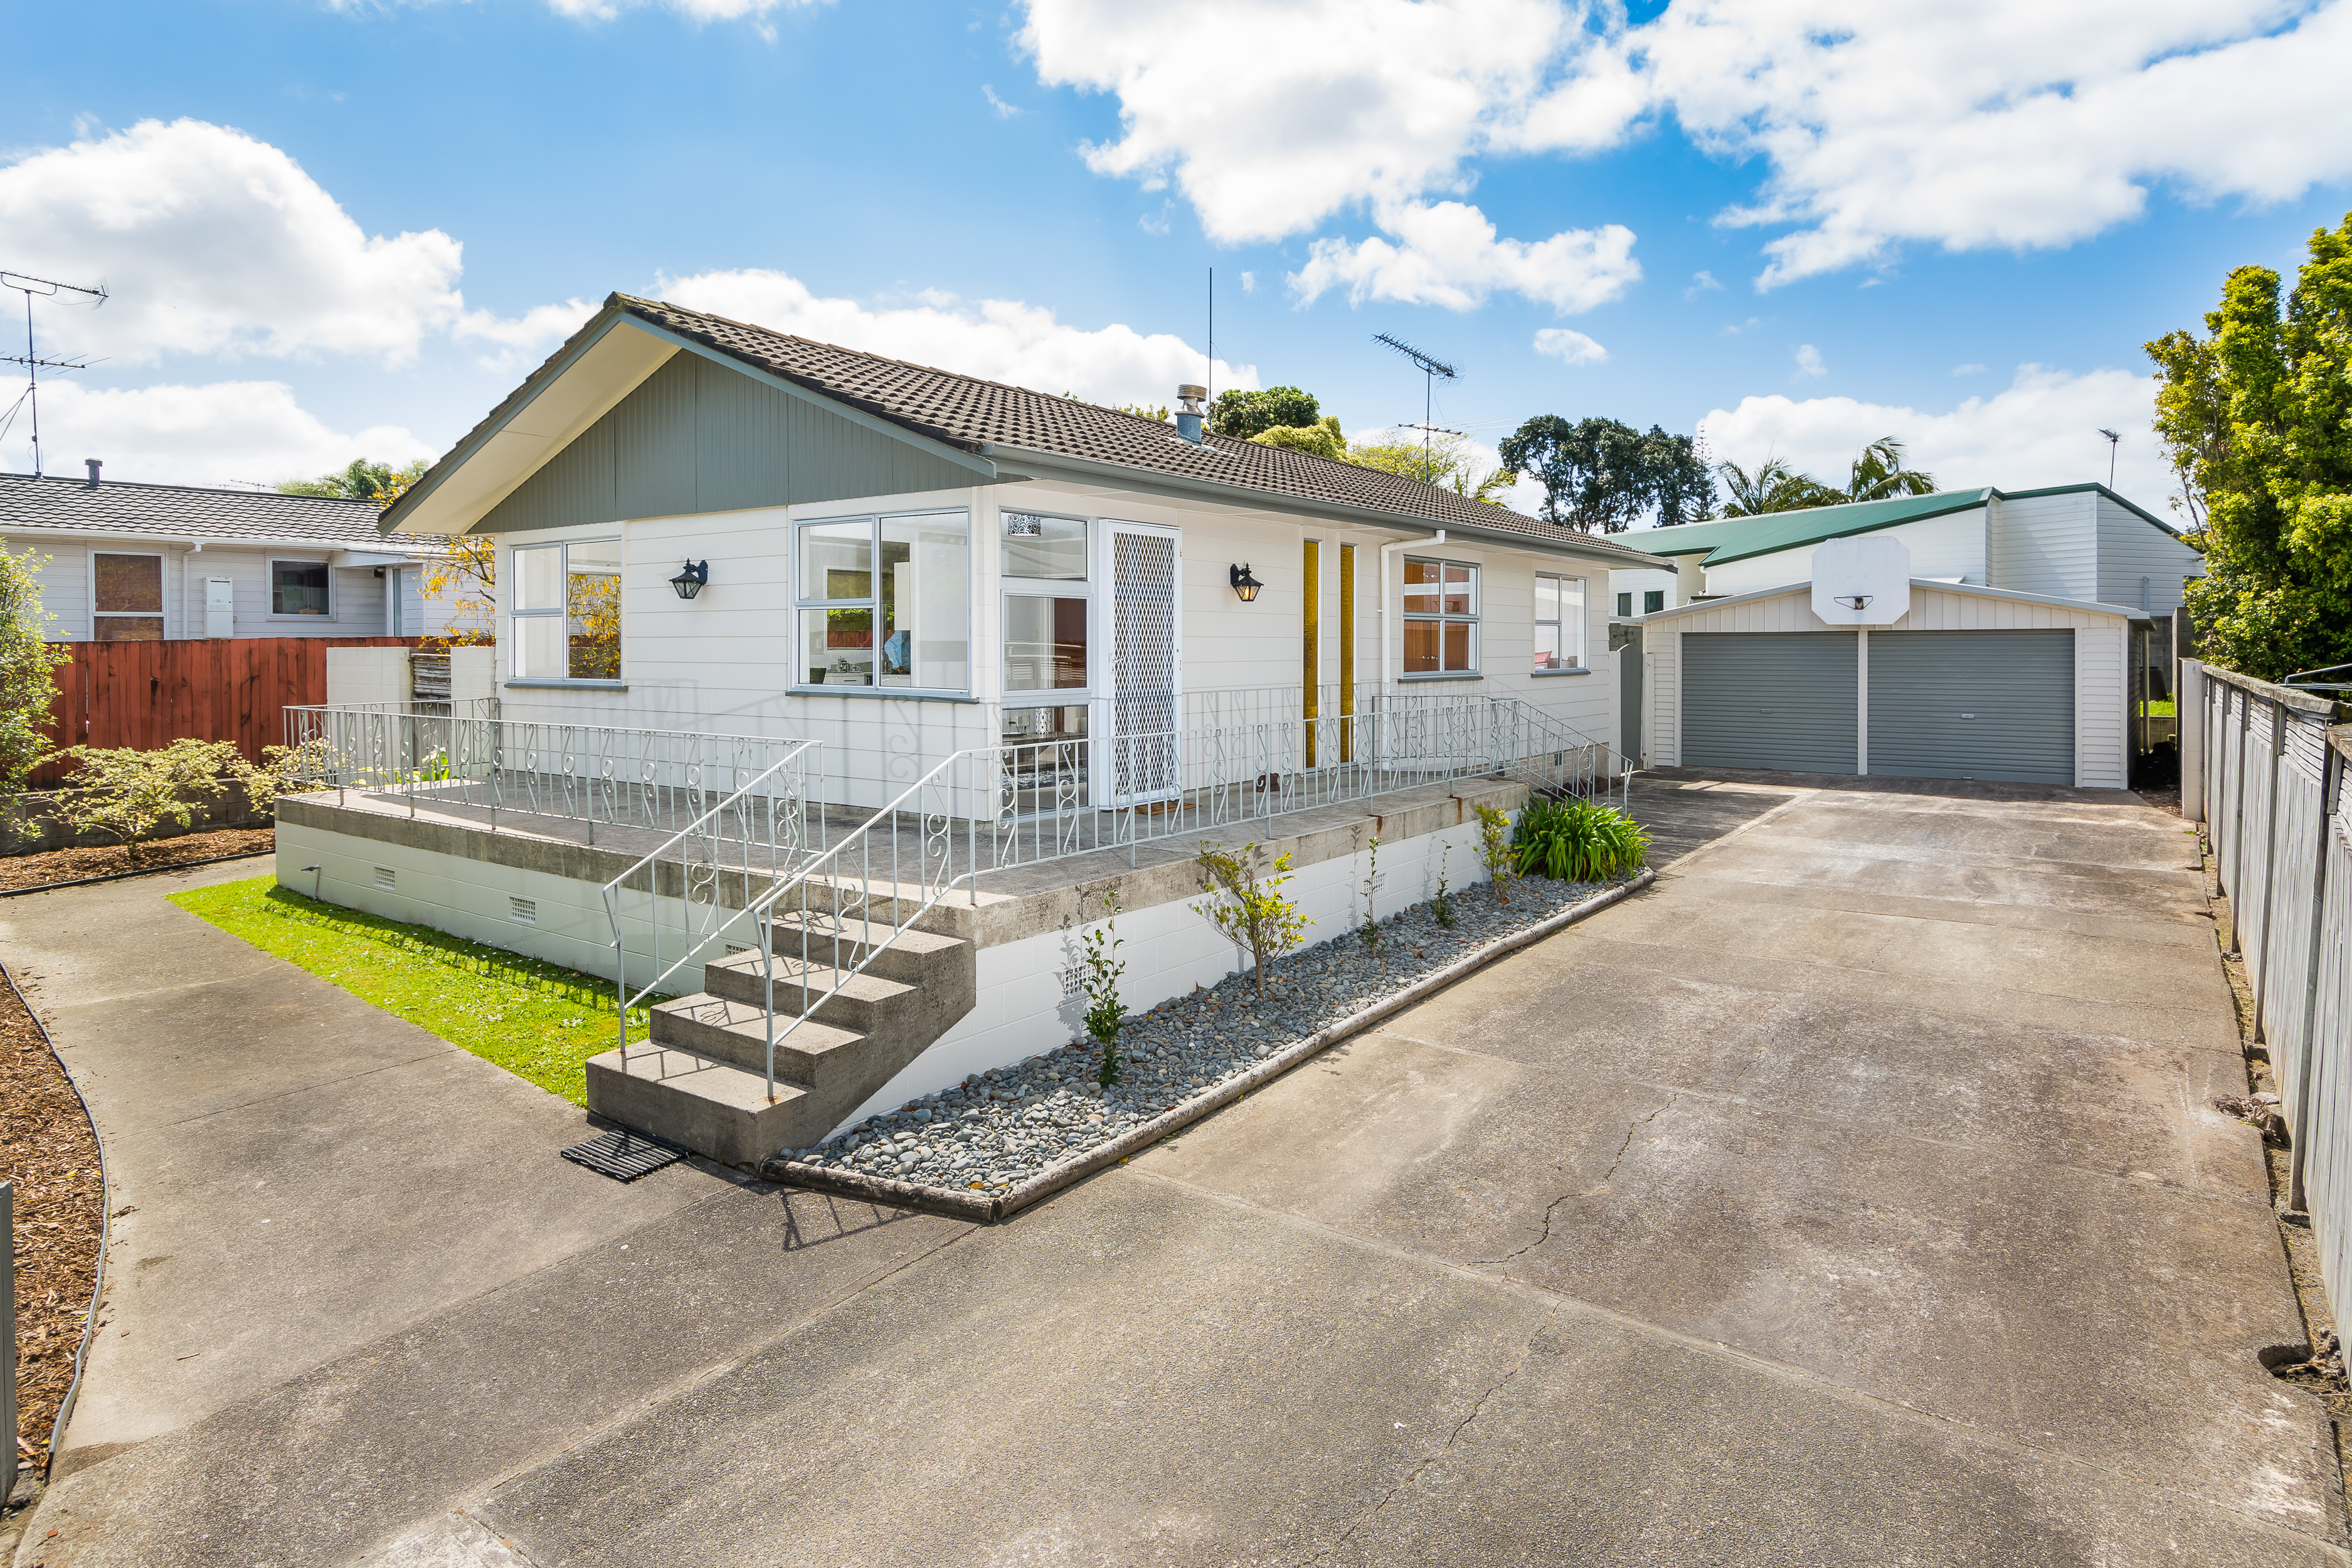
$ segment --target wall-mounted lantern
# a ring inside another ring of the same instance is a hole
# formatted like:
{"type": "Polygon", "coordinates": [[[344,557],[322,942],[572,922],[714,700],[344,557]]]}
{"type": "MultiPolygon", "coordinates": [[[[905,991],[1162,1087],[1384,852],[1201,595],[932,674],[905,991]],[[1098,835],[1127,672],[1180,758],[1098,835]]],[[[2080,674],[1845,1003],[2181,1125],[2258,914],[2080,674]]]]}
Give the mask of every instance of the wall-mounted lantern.
{"type": "Polygon", "coordinates": [[[709,564],[707,560],[698,563],[689,560],[685,563],[680,573],[667,581],[681,600],[692,601],[709,580],[709,564]]]}
{"type": "Polygon", "coordinates": [[[1229,568],[1229,582],[1242,602],[1248,603],[1255,600],[1263,584],[1253,576],[1248,563],[1241,563],[1229,568]]]}

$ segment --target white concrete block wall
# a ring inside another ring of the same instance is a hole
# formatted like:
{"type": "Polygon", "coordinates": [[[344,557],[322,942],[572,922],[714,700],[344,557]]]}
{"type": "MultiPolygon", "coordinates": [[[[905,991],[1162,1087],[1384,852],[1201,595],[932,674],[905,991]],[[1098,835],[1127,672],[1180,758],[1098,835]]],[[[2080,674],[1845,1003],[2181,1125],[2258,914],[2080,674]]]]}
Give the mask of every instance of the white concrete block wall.
{"type": "Polygon", "coordinates": [[[404,647],[332,647],[326,649],[326,701],[331,705],[405,704],[410,699],[409,652],[404,647]]]}

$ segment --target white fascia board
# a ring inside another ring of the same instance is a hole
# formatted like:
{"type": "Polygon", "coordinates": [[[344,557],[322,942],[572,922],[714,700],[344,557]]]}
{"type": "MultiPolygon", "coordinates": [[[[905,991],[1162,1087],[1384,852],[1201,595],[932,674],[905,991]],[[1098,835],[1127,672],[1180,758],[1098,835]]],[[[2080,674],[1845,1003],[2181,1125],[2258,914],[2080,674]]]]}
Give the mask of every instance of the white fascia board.
{"type": "MultiPolygon", "coordinates": [[[[34,526],[8,529],[0,538],[30,543],[47,540],[79,542],[110,542],[131,546],[165,546],[199,552],[209,548],[248,550],[293,551],[321,554],[352,553],[354,548],[348,541],[285,537],[237,537],[89,529],[63,529],[34,526]]],[[[436,544],[421,541],[417,548],[391,552],[367,552],[367,564],[409,564],[442,552],[436,544]]]]}
{"type": "MultiPolygon", "coordinates": [[[[1908,580],[1914,588],[2005,601],[2049,605],[2128,620],[2144,618],[2140,611],[2099,603],[1916,577],[1908,580]]],[[[1643,616],[1644,621],[1654,623],[1727,606],[1796,595],[1811,595],[1811,581],[1736,595],[1708,599],[1643,616]]]]}
{"type": "Polygon", "coordinates": [[[1118,489],[1222,502],[1254,512],[1274,511],[1428,536],[1443,531],[1451,538],[1560,556],[1611,568],[1672,568],[1665,559],[1636,552],[1621,553],[1576,549],[1569,539],[1554,540],[1454,521],[1444,521],[1337,502],[1314,501],[1251,487],[1127,468],[1122,465],[991,444],[982,448],[983,457],[1045,471],[1039,478],[1058,474],[1079,478],[1118,489]]]}
{"type": "Polygon", "coordinates": [[[624,399],[674,354],[677,348],[616,310],[609,322],[551,373],[541,389],[460,457],[406,511],[392,533],[453,535],[464,533],[578,436],[624,399]],[[618,331],[625,323],[639,330],[618,331]]]}

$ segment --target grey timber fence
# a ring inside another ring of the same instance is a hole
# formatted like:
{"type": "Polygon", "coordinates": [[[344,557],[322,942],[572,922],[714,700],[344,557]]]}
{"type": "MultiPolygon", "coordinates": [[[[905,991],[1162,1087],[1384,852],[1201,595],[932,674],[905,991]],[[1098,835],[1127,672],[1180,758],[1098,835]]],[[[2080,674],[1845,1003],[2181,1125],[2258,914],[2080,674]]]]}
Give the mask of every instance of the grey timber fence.
{"type": "Polygon", "coordinates": [[[2184,816],[2204,822],[2252,996],[2256,1034],[2268,1051],[2291,1140],[2292,1203],[2309,1213],[2332,1300],[2352,1300],[2352,832],[2345,775],[2352,769],[2352,724],[2338,724],[2342,707],[2316,692],[2273,685],[2184,659],[2180,692],[2184,816]]]}

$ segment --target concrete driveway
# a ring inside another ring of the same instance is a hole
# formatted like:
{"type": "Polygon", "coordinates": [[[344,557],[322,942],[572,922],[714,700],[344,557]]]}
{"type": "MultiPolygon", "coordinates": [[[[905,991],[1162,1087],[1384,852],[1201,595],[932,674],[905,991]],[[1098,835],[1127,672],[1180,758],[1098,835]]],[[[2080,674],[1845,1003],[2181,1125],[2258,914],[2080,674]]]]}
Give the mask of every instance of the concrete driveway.
{"type": "Polygon", "coordinates": [[[1645,782],[1642,811],[1681,849],[1653,891],[1488,970],[1181,1136],[1001,1227],[982,1229],[749,1186],[679,1166],[634,1188],[583,1184],[551,1152],[577,1133],[578,1114],[180,915],[145,881],[0,905],[0,952],[47,976],[37,1001],[94,1096],[136,1215],[115,1253],[116,1279],[180,1278],[172,1293],[121,1287],[109,1327],[241,1346],[234,1367],[199,1387],[159,1354],[93,1364],[88,1461],[48,1495],[17,1558],[23,1563],[1703,1563],[2261,1564],[2347,1563],[2332,1434],[2314,1404],[2267,1376],[2256,1353],[2301,1337],[2252,1131],[2209,1105],[2243,1084],[2231,1002],[2182,825],[2126,795],[1853,791],[1675,778],[1645,782]],[[285,1204],[321,1194],[301,1243],[255,1245],[236,1182],[267,1168],[285,1204]],[[307,1051],[339,1065],[241,1100],[213,1079],[287,1072],[307,1051]],[[168,1088],[187,1100],[180,1120],[114,1109],[168,1088]],[[108,977],[161,952],[183,967],[131,988],[108,977]],[[142,1075],[139,1051],[190,1059],[142,1075]]]}

